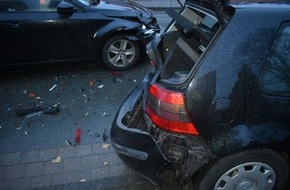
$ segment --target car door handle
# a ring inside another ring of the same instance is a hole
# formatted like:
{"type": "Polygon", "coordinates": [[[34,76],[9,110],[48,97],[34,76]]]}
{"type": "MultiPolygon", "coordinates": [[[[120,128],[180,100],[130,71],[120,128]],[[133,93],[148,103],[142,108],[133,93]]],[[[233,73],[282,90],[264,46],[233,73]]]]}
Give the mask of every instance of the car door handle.
{"type": "Polygon", "coordinates": [[[23,24],[23,23],[6,23],[6,25],[12,28],[19,28],[24,25],[23,24]]]}

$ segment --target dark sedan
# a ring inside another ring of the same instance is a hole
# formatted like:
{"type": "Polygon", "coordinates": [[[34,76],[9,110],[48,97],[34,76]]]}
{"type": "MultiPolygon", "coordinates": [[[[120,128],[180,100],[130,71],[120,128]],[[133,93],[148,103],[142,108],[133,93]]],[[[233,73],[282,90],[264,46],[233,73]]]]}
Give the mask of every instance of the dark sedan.
{"type": "Polygon", "coordinates": [[[130,2],[103,0],[105,1],[89,0],[0,0],[0,62],[1,66],[24,64],[87,60],[99,60],[103,61],[105,65],[112,69],[121,70],[130,68],[139,61],[144,52],[146,43],[154,37],[156,32],[159,32],[159,27],[156,19],[149,10],[136,3],[130,2]]]}

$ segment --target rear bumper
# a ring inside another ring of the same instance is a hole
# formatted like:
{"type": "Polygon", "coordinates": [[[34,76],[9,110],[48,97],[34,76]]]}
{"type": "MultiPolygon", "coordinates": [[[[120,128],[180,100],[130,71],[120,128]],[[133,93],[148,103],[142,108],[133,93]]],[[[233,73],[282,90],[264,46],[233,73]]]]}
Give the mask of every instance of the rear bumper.
{"type": "Polygon", "coordinates": [[[187,135],[177,134],[162,130],[155,126],[144,111],[142,106],[144,93],[147,93],[147,85],[151,82],[149,77],[145,77],[145,79],[134,89],[121,106],[113,122],[110,133],[112,145],[121,159],[133,170],[148,180],[155,185],[158,185],[160,173],[165,169],[175,170],[178,175],[177,178],[181,184],[186,184],[195,173],[212,158],[212,154],[206,144],[200,136],[187,135]]]}
{"type": "Polygon", "coordinates": [[[127,115],[135,110],[138,103],[142,99],[143,91],[146,87],[149,80],[147,76],[131,93],[127,98],[120,108],[113,122],[110,133],[112,146],[115,148],[116,152],[123,161],[133,170],[140,175],[148,180],[152,183],[156,185],[158,180],[158,177],[161,171],[170,163],[165,157],[156,143],[152,136],[148,133],[140,129],[127,127],[131,124],[125,125],[123,121],[127,115]]]}

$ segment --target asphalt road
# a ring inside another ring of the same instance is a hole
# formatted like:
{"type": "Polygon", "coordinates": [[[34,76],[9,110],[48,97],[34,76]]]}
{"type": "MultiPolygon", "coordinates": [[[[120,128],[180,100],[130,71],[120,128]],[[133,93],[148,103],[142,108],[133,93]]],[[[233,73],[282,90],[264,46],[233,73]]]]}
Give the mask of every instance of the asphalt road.
{"type": "Polygon", "coordinates": [[[99,64],[85,63],[79,64],[52,65],[40,67],[25,67],[1,71],[0,92],[1,99],[0,104],[0,138],[0,153],[43,149],[64,146],[68,140],[74,144],[76,130],[81,128],[81,143],[85,144],[103,142],[102,136],[105,130],[108,134],[110,126],[119,106],[129,93],[144,77],[152,68],[148,63],[140,64],[129,70],[121,72],[112,72],[106,68],[99,64]],[[55,114],[38,114],[29,117],[25,116],[16,116],[15,109],[30,107],[34,104],[41,106],[59,104],[60,110],[55,114]]]}

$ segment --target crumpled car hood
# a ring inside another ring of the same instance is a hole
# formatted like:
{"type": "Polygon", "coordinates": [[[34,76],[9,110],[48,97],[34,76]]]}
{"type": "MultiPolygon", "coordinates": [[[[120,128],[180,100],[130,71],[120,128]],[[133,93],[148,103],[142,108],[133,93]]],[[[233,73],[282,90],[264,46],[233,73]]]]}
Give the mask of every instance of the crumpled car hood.
{"type": "Polygon", "coordinates": [[[96,9],[104,15],[110,17],[126,18],[129,19],[130,17],[134,18],[138,17],[141,21],[145,23],[149,23],[153,17],[152,13],[142,6],[136,3],[132,2],[119,1],[109,0],[103,0],[97,5],[92,7],[96,9]]]}

